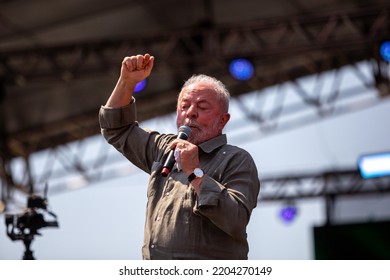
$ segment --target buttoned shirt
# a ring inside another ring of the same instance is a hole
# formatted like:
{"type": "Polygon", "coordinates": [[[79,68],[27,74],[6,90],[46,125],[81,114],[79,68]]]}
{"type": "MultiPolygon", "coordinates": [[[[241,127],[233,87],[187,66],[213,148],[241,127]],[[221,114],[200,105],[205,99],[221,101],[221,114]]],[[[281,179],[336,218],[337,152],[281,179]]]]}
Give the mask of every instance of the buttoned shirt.
{"type": "Polygon", "coordinates": [[[173,134],[163,134],[139,127],[136,117],[136,103],[134,97],[132,103],[127,106],[119,108],[110,108],[102,106],[99,113],[99,119],[102,132],[107,141],[111,144],[135,165],[150,175],[147,194],[146,218],[142,254],[144,259],[247,259],[249,249],[246,230],[252,210],[256,207],[260,184],[256,167],[252,158],[248,152],[238,147],[227,144],[227,137],[223,134],[198,145],[200,165],[205,174],[198,195],[194,190],[185,173],[174,168],[168,177],[163,177],[161,173],[165,160],[170,152],[169,143],[178,137],[173,134]]]}

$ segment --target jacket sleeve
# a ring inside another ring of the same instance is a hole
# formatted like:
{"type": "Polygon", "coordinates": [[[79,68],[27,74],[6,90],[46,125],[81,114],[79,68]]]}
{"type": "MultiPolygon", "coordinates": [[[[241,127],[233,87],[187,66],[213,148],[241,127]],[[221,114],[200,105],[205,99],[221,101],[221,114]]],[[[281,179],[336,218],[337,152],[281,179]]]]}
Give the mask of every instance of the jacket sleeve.
{"type": "Polygon", "coordinates": [[[210,175],[206,175],[202,182],[194,209],[194,213],[207,217],[213,223],[219,228],[228,234],[234,237],[245,237],[246,233],[246,228],[252,211],[256,206],[260,188],[260,184],[256,166],[250,154],[244,150],[237,148],[232,151],[230,150],[226,151],[222,150],[219,154],[226,158],[218,160],[218,165],[213,170],[209,170],[210,175]]]}
{"type": "Polygon", "coordinates": [[[101,106],[99,113],[99,121],[102,135],[104,136],[108,143],[115,147],[120,152],[130,161],[136,166],[142,170],[150,174],[152,166],[154,161],[159,161],[162,155],[161,150],[167,146],[165,141],[158,132],[153,131],[146,129],[140,128],[136,119],[136,109],[135,98],[129,105],[119,108],[113,108],[101,106]]]}

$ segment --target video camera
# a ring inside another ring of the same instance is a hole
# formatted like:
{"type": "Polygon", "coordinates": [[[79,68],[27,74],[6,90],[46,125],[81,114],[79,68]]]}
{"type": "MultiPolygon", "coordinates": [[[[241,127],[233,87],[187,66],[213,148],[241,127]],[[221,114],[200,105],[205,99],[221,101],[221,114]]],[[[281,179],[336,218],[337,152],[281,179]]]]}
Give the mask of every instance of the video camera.
{"type": "Polygon", "coordinates": [[[27,203],[27,209],[23,213],[14,215],[10,214],[6,214],[5,219],[7,234],[13,241],[19,240],[23,240],[26,248],[25,254],[23,259],[34,259],[30,250],[30,245],[35,235],[41,235],[38,230],[45,227],[58,227],[57,216],[51,212],[47,210],[48,203],[47,199],[34,195],[29,195],[27,203]],[[44,217],[44,212],[55,218],[51,221],[46,221],[44,217]]]}

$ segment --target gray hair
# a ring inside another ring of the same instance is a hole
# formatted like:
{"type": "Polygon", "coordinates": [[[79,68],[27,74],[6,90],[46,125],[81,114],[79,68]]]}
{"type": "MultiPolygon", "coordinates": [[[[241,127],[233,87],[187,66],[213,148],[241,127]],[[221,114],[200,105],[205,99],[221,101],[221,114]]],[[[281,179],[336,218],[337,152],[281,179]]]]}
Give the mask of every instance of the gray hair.
{"type": "MultiPolygon", "coordinates": [[[[196,84],[205,84],[211,87],[213,91],[217,94],[219,99],[222,103],[226,112],[228,112],[230,99],[230,94],[225,85],[219,80],[213,77],[205,75],[206,74],[197,74],[192,76],[182,85],[181,91],[182,93],[183,89],[189,86],[196,84]]],[[[180,99],[180,94],[179,97],[180,99]]]]}

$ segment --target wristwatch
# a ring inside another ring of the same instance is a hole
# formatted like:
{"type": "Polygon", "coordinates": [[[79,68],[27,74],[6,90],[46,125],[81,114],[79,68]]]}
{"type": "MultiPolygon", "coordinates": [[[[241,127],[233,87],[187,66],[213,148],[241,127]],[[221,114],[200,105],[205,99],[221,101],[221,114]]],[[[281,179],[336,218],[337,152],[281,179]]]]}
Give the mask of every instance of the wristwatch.
{"type": "Polygon", "coordinates": [[[194,180],[196,178],[201,178],[205,175],[204,174],[203,170],[199,168],[195,168],[193,172],[193,173],[188,176],[188,181],[190,182],[194,180]]]}

